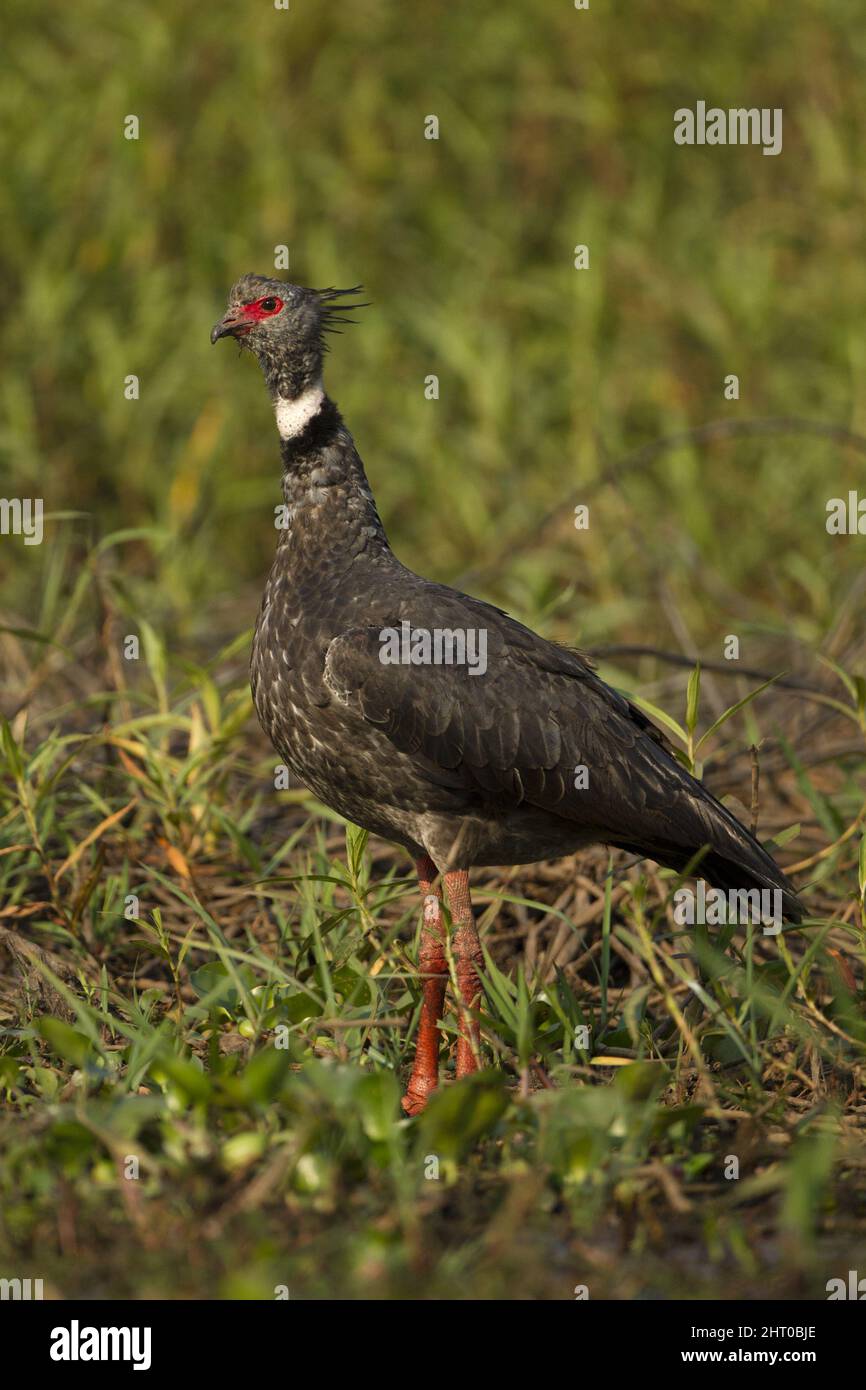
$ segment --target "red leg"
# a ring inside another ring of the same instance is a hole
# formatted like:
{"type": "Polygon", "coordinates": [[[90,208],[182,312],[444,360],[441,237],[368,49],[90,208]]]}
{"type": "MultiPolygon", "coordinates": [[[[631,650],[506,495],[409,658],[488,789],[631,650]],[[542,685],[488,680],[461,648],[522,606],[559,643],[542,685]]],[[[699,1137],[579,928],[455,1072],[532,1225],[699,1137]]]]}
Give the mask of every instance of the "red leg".
{"type": "Polygon", "coordinates": [[[477,970],[482,960],[482,952],[472,909],[467,871],[446,872],[444,879],[453,929],[452,943],[458,994],[457,1004],[459,1020],[456,1066],[456,1079],[476,1071],[480,1066],[480,1032],[477,1015],[481,991],[477,970]]]}
{"type": "Polygon", "coordinates": [[[419,957],[419,972],[422,977],[422,1004],[419,1022],[414,1067],[401,1105],[408,1115],[415,1115],[425,1108],[429,1095],[439,1084],[439,1021],[442,1015],[448,972],[444,946],[445,932],[441,900],[433,885],[438,872],[432,861],[426,856],[415,863],[423,901],[423,916],[419,957]]]}

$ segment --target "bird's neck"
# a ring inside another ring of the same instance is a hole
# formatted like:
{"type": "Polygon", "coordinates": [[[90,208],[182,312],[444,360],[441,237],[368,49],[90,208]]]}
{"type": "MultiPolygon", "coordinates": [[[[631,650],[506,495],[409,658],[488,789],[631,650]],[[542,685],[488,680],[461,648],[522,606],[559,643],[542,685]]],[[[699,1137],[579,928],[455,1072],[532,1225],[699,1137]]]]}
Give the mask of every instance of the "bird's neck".
{"type": "Polygon", "coordinates": [[[294,553],[294,563],[314,565],[325,550],[332,554],[341,550],[358,559],[390,553],[388,543],[357,449],[334,401],[326,394],[320,379],[308,384],[295,396],[273,395],[273,404],[280,438],[283,467],[282,489],[284,504],[277,522],[283,532],[279,545],[288,545],[294,553]]]}

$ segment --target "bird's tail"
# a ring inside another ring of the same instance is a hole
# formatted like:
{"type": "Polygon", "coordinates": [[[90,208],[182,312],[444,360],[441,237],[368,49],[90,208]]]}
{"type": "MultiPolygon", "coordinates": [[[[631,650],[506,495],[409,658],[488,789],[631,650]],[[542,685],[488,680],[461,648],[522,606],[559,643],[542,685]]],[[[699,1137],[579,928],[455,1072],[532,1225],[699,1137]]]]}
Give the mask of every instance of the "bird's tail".
{"type": "Polygon", "coordinates": [[[657,843],[619,844],[681,873],[697,861],[692,872],[723,892],[738,891],[767,891],[781,893],[781,917],[792,922],[800,922],[805,914],[805,909],[795,890],[780,868],[746,827],[720,802],[699,783],[694,782],[693,791],[686,808],[678,805],[676,818],[661,827],[657,843]]]}

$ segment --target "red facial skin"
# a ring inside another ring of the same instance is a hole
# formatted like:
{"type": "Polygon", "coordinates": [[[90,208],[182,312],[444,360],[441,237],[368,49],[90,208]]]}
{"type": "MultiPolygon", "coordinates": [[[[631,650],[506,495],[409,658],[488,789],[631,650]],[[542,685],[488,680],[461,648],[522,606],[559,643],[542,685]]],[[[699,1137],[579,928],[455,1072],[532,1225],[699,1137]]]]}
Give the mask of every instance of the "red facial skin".
{"type": "Polygon", "coordinates": [[[216,325],[211,336],[211,341],[215,342],[222,337],[231,336],[236,339],[248,335],[258,323],[276,315],[283,309],[285,301],[275,295],[266,295],[260,299],[243,305],[231,306],[220,324],[216,325]]]}
{"type": "Polygon", "coordinates": [[[242,307],[242,312],[245,318],[255,323],[274,316],[281,311],[285,302],[277,296],[270,295],[242,307]],[[262,306],[266,303],[273,303],[275,307],[266,309],[262,306]]]}

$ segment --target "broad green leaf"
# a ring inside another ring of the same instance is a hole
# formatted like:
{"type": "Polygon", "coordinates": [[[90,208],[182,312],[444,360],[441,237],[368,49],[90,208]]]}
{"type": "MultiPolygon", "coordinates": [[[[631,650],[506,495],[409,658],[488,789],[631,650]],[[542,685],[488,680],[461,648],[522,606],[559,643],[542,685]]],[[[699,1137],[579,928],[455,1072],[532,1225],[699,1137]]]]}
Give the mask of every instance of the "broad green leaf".
{"type": "Polygon", "coordinates": [[[78,1067],[84,1067],[94,1054],[90,1040],[61,1019],[49,1016],[38,1020],[38,1032],[56,1055],[78,1067]]]}
{"type": "Polygon", "coordinates": [[[483,1070],[433,1094],[418,1122],[421,1153],[436,1155],[450,1164],[450,1176],[456,1176],[454,1165],[459,1158],[494,1128],[508,1106],[504,1075],[483,1070]]]}
{"type": "Polygon", "coordinates": [[[394,1135],[395,1122],[399,1115],[399,1089],[394,1072],[383,1070],[363,1075],[355,1090],[355,1096],[365,1134],[372,1142],[384,1142],[394,1135]]]}

